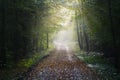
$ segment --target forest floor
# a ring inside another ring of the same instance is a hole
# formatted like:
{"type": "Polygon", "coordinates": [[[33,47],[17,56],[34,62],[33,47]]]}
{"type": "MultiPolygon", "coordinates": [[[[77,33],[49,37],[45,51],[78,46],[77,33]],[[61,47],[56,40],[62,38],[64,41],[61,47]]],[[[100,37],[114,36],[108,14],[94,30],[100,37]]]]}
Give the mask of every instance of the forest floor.
{"type": "Polygon", "coordinates": [[[27,73],[24,79],[25,80],[101,80],[98,75],[97,75],[95,71],[94,71],[90,68],[82,61],[75,56],[74,57],[74,52],[69,50],[60,49],[60,50],[55,49],[50,52],[50,56],[44,59],[37,64],[36,67],[35,67],[30,71],[27,73]]]}

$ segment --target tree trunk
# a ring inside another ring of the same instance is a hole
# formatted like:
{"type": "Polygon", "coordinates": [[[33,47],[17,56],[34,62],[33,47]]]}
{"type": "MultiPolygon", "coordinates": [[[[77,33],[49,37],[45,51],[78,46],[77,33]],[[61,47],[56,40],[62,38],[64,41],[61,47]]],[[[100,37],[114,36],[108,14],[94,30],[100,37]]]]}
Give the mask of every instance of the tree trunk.
{"type": "Polygon", "coordinates": [[[3,67],[5,66],[6,62],[6,43],[5,45],[6,41],[6,37],[5,33],[6,27],[6,0],[2,0],[2,20],[1,33],[1,46],[0,59],[0,63],[1,65],[0,66],[3,67]]]}
{"type": "MultiPolygon", "coordinates": [[[[76,27],[77,31],[78,41],[80,49],[82,49],[82,47],[80,39],[80,33],[79,28],[78,19],[76,19],[76,23],[77,29],[76,27]]],[[[77,10],[76,12],[76,17],[77,15],[77,10]]]]}
{"type": "Polygon", "coordinates": [[[83,0],[81,2],[82,17],[82,26],[83,36],[85,41],[83,42],[85,42],[84,45],[85,45],[84,48],[86,51],[88,55],[89,53],[89,48],[88,37],[86,33],[86,29],[84,28],[86,28],[85,24],[85,20],[84,9],[84,4],[83,0]]]}
{"type": "Polygon", "coordinates": [[[19,35],[17,35],[21,33],[18,33],[17,29],[18,25],[17,23],[18,21],[18,17],[17,8],[17,4],[16,6],[17,2],[18,1],[14,0],[13,4],[14,2],[14,11],[15,21],[14,19],[15,23],[14,26],[15,24],[14,35],[13,39],[14,43],[13,41],[14,47],[13,45],[14,51],[14,59],[15,65],[19,60],[20,56],[18,54],[18,49],[19,35]]]}
{"type": "Polygon", "coordinates": [[[108,0],[108,5],[109,13],[109,17],[111,30],[112,35],[113,39],[113,43],[114,49],[113,47],[114,51],[113,55],[115,58],[115,65],[118,70],[119,73],[120,71],[119,67],[120,69],[119,61],[119,55],[120,57],[119,52],[117,47],[116,38],[114,26],[113,21],[112,7],[112,1],[110,0],[108,0]],[[115,53],[115,54],[114,55],[114,53],[115,53]]]}
{"type": "Polygon", "coordinates": [[[47,50],[49,47],[49,33],[47,31],[47,50]]]}

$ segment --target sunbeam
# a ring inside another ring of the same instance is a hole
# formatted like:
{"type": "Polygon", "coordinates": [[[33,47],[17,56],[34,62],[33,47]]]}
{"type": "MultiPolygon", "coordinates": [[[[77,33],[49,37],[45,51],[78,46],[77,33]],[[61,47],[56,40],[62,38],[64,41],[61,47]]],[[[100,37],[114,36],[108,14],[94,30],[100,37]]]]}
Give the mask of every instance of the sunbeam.
{"type": "Polygon", "coordinates": [[[74,22],[73,23],[72,18],[74,15],[75,14],[73,10],[68,9],[64,7],[63,6],[57,14],[60,15],[58,16],[64,19],[62,20],[64,21],[60,22],[61,27],[62,25],[61,29],[62,30],[60,30],[56,33],[54,38],[53,43],[54,44],[56,49],[60,50],[64,50],[69,51],[71,42],[73,41],[73,30],[74,24],[73,26],[74,22]],[[67,29],[62,29],[65,28],[67,29]]]}

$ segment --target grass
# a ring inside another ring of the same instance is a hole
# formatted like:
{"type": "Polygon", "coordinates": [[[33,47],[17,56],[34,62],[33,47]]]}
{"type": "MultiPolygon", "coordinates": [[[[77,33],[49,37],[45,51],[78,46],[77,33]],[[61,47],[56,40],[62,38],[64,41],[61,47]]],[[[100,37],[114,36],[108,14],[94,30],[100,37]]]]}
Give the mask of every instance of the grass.
{"type": "Polygon", "coordinates": [[[21,66],[28,68],[38,61],[43,57],[47,55],[48,54],[41,53],[43,54],[38,53],[34,54],[31,58],[27,59],[23,59],[19,62],[21,63],[18,63],[18,67],[19,66],[23,65],[21,66]]]}
{"type": "Polygon", "coordinates": [[[27,72],[30,67],[35,64],[45,56],[49,55],[48,54],[48,51],[44,51],[40,53],[36,53],[27,59],[22,59],[19,63],[18,61],[18,65],[17,63],[15,67],[5,68],[5,69],[0,71],[0,80],[16,80],[20,77],[21,77],[23,73],[27,72]]]}
{"type": "Polygon", "coordinates": [[[117,71],[114,66],[109,59],[104,58],[102,55],[99,55],[95,53],[89,55],[83,54],[77,54],[77,57],[84,61],[88,66],[95,70],[96,70],[97,73],[101,75],[103,80],[120,80],[120,74],[117,74],[117,71]]]}

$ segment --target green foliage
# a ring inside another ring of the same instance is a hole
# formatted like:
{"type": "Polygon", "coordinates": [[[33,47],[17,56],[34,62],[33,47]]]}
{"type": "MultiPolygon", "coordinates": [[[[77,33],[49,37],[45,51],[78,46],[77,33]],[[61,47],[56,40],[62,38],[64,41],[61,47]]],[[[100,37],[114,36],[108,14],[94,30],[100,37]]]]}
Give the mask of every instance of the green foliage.
{"type": "Polygon", "coordinates": [[[50,55],[48,53],[48,49],[47,51],[43,51],[40,53],[36,53],[32,55],[28,58],[20,60],[15,66],[9,64],[9,68],[6,68],[2,70],[1,69],[0,80],[16,80],[23,75],[23,73],[27,72],[29,68],[32,68],[30,67],[34,65],[38,63],[37,62],[44,58],[45,56],[50,55]]]}
{"type": "Polygon", "coordinates": [[[117,74],[117,71],[115,67],[111,62],[112,61],[108,60],[104,57],[100,55],[98,55],[95,53],[94,53],[90,55],[80,54],[82,55],[79,54],[77,55],[79,59],[80,58],[82,60],[87,64],[88,64],[88,67],[90,67],[96,70],[99,75],[100,73],[101,78],[104,80],[119,80],[120,78],[120,74],[117,74]]]}
{"type": "MultiPolygon", "coordinates": [[[[96,51],[103,52],[105,57],[113,57],[116,63],[115,64],[115,65],[119,66],[120,56],[119,52],[120,44],[120,28],[118,27],[120,24],[118,22],[120,18],[120,16],[119,12],[120,6],[118,5],[120,2],[119,0],[111,1],[113,0],[78,0],[79,2],[78,8],[76,9],[77,15],[76,14],[77,19],[76,23],[79,28],[79,31],[78,31],[80,39],[79,40],[80,45],[82,50],[87,51],[89,53],[91,51],[96,51]]],[[[118,68],[120,67],[116,67],[118,68]]]]}
{"type": "Polygon", "coordinates": [[[100,63],[101,64],[106,64],[106,62],[104,58],[105,57],[95,55],[85,56],[84,54],[84,58],[85,62],[89,63],[90,64],[100,63]]]}
{"type": "MultiPolygon", "coordinates": [[[[49,46],[49,40],[47,39],[51,39],[51,36],[54,31],[57,30],[54,23],[50,21],[52,20],[50,19],[52,15],[48,12],[52,9],[49,4],[45,3],[46,0],[23,0],[19,1],[11,0],[12,1],[5,0],[1,0],[0,5],[1,6],[0,9],[1,13],[0,14],[1,18],[0,19],[0,39],[1,37],[0,44],[0,55],[3,59],[0,58],[0,63],[3,64],[9,65],[10,64],[15,64],[21,60],[21,59],[25,59],[28,55],[31,55],[35,53],[39,53],[40,51],[45,49],[49,47],[46,46],[49,46]],[[49,34],[49,36],[46,35],[49,34]],[[52,25],[52,29],[51,27],[52,25]],[[32,54],[29,54],[30,53],[32,54]]],[[[31,61],[27,61],[29,62],[30,65],[31,63],[31,61]]]]}
{"type": "Polygon", "coordinates": [[[42,54],[40,53],[36,53],[29,58],[27,59],[23,59],[19,62],[21,63],[18,63],[18,66],[20,66],[24,67],[29,68],[41,59],[45,56],[49,54],[48,53],[44,51],[45,53],[42,52],[42,54]]]}

